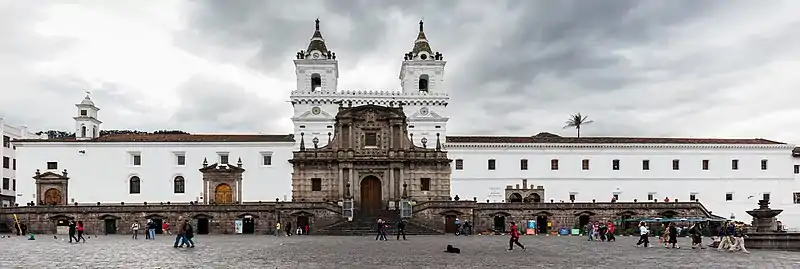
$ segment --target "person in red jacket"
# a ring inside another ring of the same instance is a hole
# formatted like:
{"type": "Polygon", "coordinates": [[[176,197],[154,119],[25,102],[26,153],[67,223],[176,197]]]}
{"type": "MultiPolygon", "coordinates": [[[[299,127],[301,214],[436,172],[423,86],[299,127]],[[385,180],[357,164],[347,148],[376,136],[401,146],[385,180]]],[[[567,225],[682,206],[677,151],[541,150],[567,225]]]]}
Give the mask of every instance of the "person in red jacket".
{"type": "Polygon", "coordinates": [[[607,240],[608,242],[615,241],[615,235],[614,237],[615,229],[615,225],[612,223],[614,222],[609,221],[607,224],[607,235],[606,233],[607,240]]]}
{"type": "Polygon", "coordinates": [[[516,225],[515,222],[511,222],[511,226],[508,228],[511,230],[510,232],[509,249],[506,251],[513,251],[513,248],[515,244],[523,249],[524,252],[525,248],[519,241],[518,242],[520,235],[519,230],[516,225]]]}

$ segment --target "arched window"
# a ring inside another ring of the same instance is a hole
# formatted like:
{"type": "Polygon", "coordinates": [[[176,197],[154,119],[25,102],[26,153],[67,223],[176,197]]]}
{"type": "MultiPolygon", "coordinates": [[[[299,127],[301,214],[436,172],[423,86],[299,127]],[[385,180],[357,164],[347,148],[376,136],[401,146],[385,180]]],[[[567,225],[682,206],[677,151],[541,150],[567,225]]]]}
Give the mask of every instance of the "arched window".
{"type": "Polygon", "coordinates": [[[179,193],[185,193],[185,181],[183,177],[181,176],[176,176],[174,179],[174,193],[178,194],[179,193]]]}
{"type": "Polygon", "coordinates": [[[93,136],[91,137],[96,138],[97,136],[97,128],[95,125],[92,130],[92,131],[93,136]]]}
{"type": "Polygon", "coordinates": [[[419,81],[419,91],[422,92],[428,92],[429,88],[429,76],[426,74],[424,74],[420,76],[419,81]]]}
{"type": "Polygon", "coordinates": [[[87,135],[87,130],[86,126],[81,126],[81,137],[86,137],[87,135]]]}
{"type": "Polygon", "coordinates": [[[321,77],[319,74],[315,73],[311,75],[311,90],[314,91],[318,90],[319,87],[320,89],[322,85],[321,77]]]}
{"type": "Polygon", "coordinates": [[[129,179],[129,193],[132,194],[140,194],[140,183],[141,185],[140,179],[138,176],[134,176],[129,179]]]}

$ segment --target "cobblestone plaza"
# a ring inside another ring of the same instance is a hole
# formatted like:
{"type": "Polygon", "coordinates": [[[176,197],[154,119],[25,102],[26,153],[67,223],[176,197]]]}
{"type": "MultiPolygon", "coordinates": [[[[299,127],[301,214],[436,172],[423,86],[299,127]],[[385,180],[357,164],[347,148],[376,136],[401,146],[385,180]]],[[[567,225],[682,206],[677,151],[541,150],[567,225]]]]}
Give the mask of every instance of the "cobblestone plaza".
{"type": "MultiPolygon", "coordinates": [[[[134,240],[126,236],[91,236],[87,243],[71,244],[51,235],[41,235],[33,242],[22,237],[2,238],[0,242],[4,249],[0,254],[0,268],[493,268],[641,268],[657,266],[661,268],[800,268],[800,254],[788,252],[751,250],[751,254],[725,253],[709,250],[649,248],[636,248],[634,237],[620,237],[616,243],[588,242],[578,237],[549,237],[545,236],[523,237],[520,241],[528,247],[527,251],[506,252],[507,236],[427,236],[409,237],[409,241],[377,241],[369,237],[336,237],[302,236],[283,237],[265,236],[201,236],[196,238],[197,247],[193,249],[173,249],[170,236],[160,236],[155,241],[142,239],[134,240]],[[449,243],[461,248],[461,255],[442,252],[449,243]]],[[[687,238],[682,243],[689,243],[687,238]]]]}

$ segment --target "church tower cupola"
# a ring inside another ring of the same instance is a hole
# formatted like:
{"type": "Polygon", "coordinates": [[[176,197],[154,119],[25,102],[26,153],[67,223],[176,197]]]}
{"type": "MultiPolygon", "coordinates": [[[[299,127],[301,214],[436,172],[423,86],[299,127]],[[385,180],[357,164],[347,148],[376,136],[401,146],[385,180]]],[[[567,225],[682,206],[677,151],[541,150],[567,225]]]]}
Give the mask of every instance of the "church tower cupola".
{"type": "Polygon", "coordinates": [[[415,40],[412,51],[405,54],[400,73],[401,84],[404,92],[425,94],[432,93],[445,93],[440,84],[443,80],[445,62],[442,53],[436,52],[434,53],[426,36],[424,30],[424,21],[419,21],[419,32],[415,40]]]}
{"type": "Polygon", "coordinates": [[[88,91],[87,94],[83,100],[75,106],[78,108],[78,114],[75,118],[74,116],[76,132],[75,130],[76,139],[81,140],[87,140],[99,137],[100,127],[103,121],[98,120],[98,112],[100,109],[96,107],[90,96],[88,91]]]}
{"type": "Polygon", "coordinates": [[[320,30],[320,19],[315,19],[315,29],[307,49],[297,52],[295,61],[297,81],[297,90],[306,91],[336,90],[338,77],[338,63],[336,59],[336,53],[329,50],[320,30]]]}

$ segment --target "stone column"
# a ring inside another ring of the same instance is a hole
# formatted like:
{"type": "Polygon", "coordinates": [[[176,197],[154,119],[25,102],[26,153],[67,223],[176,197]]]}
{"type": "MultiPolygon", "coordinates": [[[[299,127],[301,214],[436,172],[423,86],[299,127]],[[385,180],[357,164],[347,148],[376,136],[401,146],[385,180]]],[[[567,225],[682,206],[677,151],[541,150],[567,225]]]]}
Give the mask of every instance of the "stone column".
{"type": "Polygon", "coordinates": [[[242,180],[240,176],[237,181],[237,201],[242,202],[243,202],[242,195],[242,180]]]}
{"type": "Polygon", "coordinates": [[[388,187],[389,185],[388,191],[388,195],[387,199],[390,200],[394,201],[396,199],[395,194],[395,189],[394,182],[395,184],[394,174],[394,170],[390,165],[390,169],[389,169],[384,173],[389,175],[388,176],[388,187]]]}
{"type": "Polygon", "coordinates": [[[338,194],[339,198],[343,198],[344,194],[344,186],[345,182],[344,181],[343,168],[340,167],[338,170],[338,180],[339,184],[338,189],[338,194]]]}

